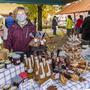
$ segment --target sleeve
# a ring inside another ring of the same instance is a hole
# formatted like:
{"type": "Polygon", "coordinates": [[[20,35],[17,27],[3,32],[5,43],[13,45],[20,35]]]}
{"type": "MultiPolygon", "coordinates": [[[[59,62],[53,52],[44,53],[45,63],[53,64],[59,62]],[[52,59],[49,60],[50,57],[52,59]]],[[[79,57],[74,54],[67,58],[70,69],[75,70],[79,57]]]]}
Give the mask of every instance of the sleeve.
{"type": "Polygon", "coordinates": [[[3,40],[7,40],[8,32],[8,28],[6,28],[3,24],[3,29],[4,31],[3,36],[3,40]]]}
{"type": "Polygon", "coordinates": [[[84,32],[85,34],[86,30],[87,18],[85,18],[85,21],[84,19],[81,29],[82,34],[84,32]]]}
{"type": "Polygon", "coordinates": [[[8,29],[7,23],[7,19],[5,19],[5,25],[8,29]]]}
{"type": "Polygon", "coordinates": [[[32,32],[35,32],[36,33],[35,25],[33,25],[32,28],[32,32]]]}
{"type": "Polygon", "coordinates": [[[9,30],[8,28],[8,33],[7,40],[4,40],[4,47],[10,50],[12,49],[12,44],[13,36],[13,32],[12,28],[13,30],[12,26],[9,30]]]}
{"type": "Polygon", "coordinates": [[[34,25],[32,23],[31,30],[31,36],[30,34],[31,37],[36,35],[36,30],[34,25]]]}

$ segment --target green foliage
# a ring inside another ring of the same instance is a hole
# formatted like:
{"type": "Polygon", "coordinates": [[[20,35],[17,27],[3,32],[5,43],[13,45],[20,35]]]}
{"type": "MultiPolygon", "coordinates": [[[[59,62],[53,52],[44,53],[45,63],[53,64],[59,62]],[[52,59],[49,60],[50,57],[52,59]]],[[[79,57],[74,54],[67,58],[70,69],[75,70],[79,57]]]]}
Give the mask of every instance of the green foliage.
{"type": "Polygon", "coordinates": [[[46,19],[49,13],[51,13],[51,14],[55,12],[55,7],[52,5],[44,5],[43,8],[43,19],[46,19]]]}
{"type": "MultiPolygon", "coordinates": [[[[36,4],[23,4],[24,6],[28,8],[29,12],[29,17],[31,20],[35,20],[33,19],[38,17],[38,8],[36,4]]],[[[43,5],[42,12],[42,16],[43,20],[47,18],[49,12],[50,13],[52,14],[55,13],[55,7],[52,5],[43,5]]]]}
{"type": "Polygon", "coordinates": [[[32,21],[33,20],[38,16],[38,9],[36,4],[23,4],[24,6],[28,8],[29,12],[29,17],[32,21]]]}

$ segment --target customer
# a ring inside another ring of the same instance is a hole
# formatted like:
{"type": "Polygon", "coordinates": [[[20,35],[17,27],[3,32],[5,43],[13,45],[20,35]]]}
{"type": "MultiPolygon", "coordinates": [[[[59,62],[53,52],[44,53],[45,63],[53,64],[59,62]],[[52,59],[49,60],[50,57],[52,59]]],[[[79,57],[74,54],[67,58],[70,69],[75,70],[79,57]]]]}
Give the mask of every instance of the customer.
{"type": "Polygon", "coordinates": [[[14,23],[15,22],[13,16],[11,15],[13,15],[10,11],[9,15],[5,20],[5,24],[7,28],[10,28],[14,23]]]}
{"type": "Polygon", "coordinates": [[[81,29],[83,22],[83,17],[84,16],[80,15],[78,20],[77,21],[75,26],[76,34],[78,37],[79,39],[79,35],[81,31],[81,29]]]}
{"type": "Polygon", "coordinates": [[[5,43],[5,47],[9,49],[9,50],[16,51],[21,51],[27,53],[29,52],[29,44],[32,40],[33,39],[32,35],[35,31],[35,27],[34,26],[30,21],[31,20],[27,20],[28,16],[27,18],[27,10],[23,7],[18,7],[14,12],[16,22],[9,28],[8,33],[8,37],[6,42],[5,43]]]}
{"type": "Polygon", "coordinates": [[[71,33],[73,28],[74,23],[73,22],[71,15],[68,15],[68,17],[66,21],[66,24],[67,34],[69,37],[71,33]]]}
{"type": "Polygon", "coordinates": [[[82,39],[86,41],[90,41],[90,11],[88,11],[88,15],[85,19],[82,26],[82,39]]]}
{"type": "Polygon", "coordinates": [[[56,30],[57,22],[57,18],[58,17],[54,16],[52,21],[52,25],[53,35],[56,35],[56,31],[58,30],[56,30]]]}

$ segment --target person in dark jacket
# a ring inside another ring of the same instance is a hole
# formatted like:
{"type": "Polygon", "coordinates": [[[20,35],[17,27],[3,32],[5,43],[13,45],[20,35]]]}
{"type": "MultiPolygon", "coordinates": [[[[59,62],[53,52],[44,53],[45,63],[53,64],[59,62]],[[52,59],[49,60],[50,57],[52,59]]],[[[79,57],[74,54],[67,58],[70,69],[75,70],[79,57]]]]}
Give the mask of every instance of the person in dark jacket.
{"type": "Polygon", "coordinates": [[[11,11],[9,14],[9,15],[5,20],[5,24],[7,28],[9,28],[13,25],[15,21],[12,15],[13,15],[11,11]]]}
{"type": "Polygon", "coordinates": [[[8,32],[8,36],[6,41],[5,42],[5,47],[11,51],[15,51],[13,52],[17,51],[24,52],[26,53],[29,52],[29,44],[32,40],[33,39],[32,35],[35,31],[36,33],[35,26],[29,21],[31,20],[27,20],[27,14],[26,9],[22,7],[19,7],[14,11],[15,15],[16,22],[9,28],[8,32]]]}
{"type": "Polygon", "coordinates": [[[56,16],[54,16],[52,22],[52,23],[53,35],[56,35],[56,29],[57,23],[56,16]]]}
{"type": "Polygon", "coordinates": [[[88,15],[85,19],[82,26],[81,31],[82,29],[82,39],[86,41],[90,41],[90,11],[88,11],[88,15]]]}

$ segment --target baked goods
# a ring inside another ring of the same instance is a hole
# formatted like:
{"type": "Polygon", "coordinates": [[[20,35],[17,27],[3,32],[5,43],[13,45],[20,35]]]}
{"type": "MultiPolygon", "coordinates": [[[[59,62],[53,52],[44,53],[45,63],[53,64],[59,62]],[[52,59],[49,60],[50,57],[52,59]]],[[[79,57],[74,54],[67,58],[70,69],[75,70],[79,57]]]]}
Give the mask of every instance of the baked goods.
{"type": "Polygon", "coordinates": [[[77,72],[79,72],[81,74],[85,72],[87,68],[87,63],[84,61],[80,61],[76,67],[77,68],[77,72]]]}
{"type": "Polygon", "coordinates": [[[60,83],[64,85],[66,85],[66,84],[68,80],[64,75],[61,75],[60,78],[60,83]]]}
{"type": "Polygon", "coordinates": [[[54,86],[50,86],[46,89],[49,90],[56,90],[58,89],[54,86]]]}
{"type": "Polygon", "coordinates": [[[80,77],[79,80],[81,82],[86,81],[86,79],[82,77],[80,77]]]}
{"type": "Polygon", "coordinates": [[[55,74],[52,74],[51,76],[51,80],[52,78],[54,81],[55,77],[55,74]]]}
{"type": "Polygon", "coordinates": [[[79,80],[79,76],[75,74],[72,74],[71,76],[71,80],[75,82],[79,80]]]}
{"type": "Polygon", "coordinates": [[[0,51],[0,60],[7,60],[7,52],[0,51]]]}

